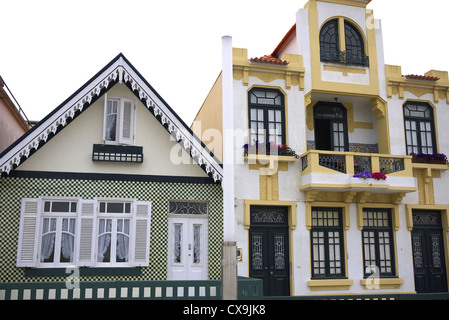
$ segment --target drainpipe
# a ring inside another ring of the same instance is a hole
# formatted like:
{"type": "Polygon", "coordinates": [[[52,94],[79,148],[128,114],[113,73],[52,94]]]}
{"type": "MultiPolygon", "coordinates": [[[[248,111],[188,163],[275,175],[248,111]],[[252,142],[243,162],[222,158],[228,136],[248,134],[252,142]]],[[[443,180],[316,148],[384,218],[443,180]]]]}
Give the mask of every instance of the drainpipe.
{"type": "Polygon", "coordinates": [[[223,300],[236,300],[238,287],[237,278],[237,250],[235,237],[234,188],[234,145],[233,122],[233,72],[232,49],[232,37],[228,36],[222,36],[222,93],[223,143],[223,180],[222,184],[223,188],[223,228],[224,240],[222,248],[222,252],[221,281],[222,281],[221,290],[223,300]]]}

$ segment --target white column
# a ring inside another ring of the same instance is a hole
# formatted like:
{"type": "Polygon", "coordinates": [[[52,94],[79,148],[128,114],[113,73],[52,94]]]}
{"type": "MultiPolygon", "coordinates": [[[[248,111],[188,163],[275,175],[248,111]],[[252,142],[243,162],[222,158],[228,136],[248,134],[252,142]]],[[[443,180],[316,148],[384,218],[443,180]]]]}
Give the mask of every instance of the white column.
{"type": "Polygon", "coordinates": [[[224,233],[224,241],[235,241],[234,228],[235,221],[234,216],[234,150],[233,117],[233,82],[232,41],[232,37],[228,36],[224,36],[222,39],[222,101],[223,119],[223,185],[224,233]]]}
{"type": "Polygon", "coordinates": [[[222,86],[223,146],[223,180],[222,184],[223,190],[223,216],[224,240],[222,250],[221,283],[221,292],[223,300],[236,300],[238,291],[237,270],[235,232],[234,193],[234,152],[233,107],[233,72],[232,49],[232,37],[225,35],[222,39],[222,86]]]}

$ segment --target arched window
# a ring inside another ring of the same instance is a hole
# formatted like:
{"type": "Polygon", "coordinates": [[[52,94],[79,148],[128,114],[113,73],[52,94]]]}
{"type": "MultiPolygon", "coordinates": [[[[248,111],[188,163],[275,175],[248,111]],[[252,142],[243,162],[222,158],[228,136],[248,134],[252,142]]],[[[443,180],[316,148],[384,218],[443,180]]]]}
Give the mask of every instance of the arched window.
{"type": "Polygon", "coordinates": [[[355,26],[345,20],[345,34],[346,56],[346,60],[347,64],[364,65],[366,64],[366,57],[364,47],[363,39],[360,33],[355,26]]]}
{"type": "Polygon", "coordinates": [[[331,19],[322,26],[320,33],[320,57],[322,62],[326,62],[341,63],[351,65],[357,65],[368,66],[369,63],[368,58],[365,53],[365,47],[362,35],[354,25],[343,18],[331,19]],[[339,25],[344,23],[344,34],[339,34],[339,25]]]}
{"type": "Polygon", "coordinates": [[[320,51],[321,61],[326,61],[337,62],[340,60],[339,55],[340,50],[339,47],[338,23],[338,19],[334,19],[327,22],[322,28],[320,34],[320,51]]]}
{"type": "Polygon", "coordinates": [[[422,102],[417,102],[409,101],[404,104],[404,116],[406,140],[407,154],[409,155],[413,153],[417,154],[421,153],[428,154],[436,153],[436,144],[434,118],[433,109],[428,103],[422,102]]]}
{"type": "Polygon", "coordinates": [[[279,90],[263,88],[253,88],[248,95],[249,118],[250,138],[250,144],[262,144],[264,145],[269,142],[273,142],[278,145],[282,145],[286,143],[285,134],[285,114],[284,95],[279,90]]]}

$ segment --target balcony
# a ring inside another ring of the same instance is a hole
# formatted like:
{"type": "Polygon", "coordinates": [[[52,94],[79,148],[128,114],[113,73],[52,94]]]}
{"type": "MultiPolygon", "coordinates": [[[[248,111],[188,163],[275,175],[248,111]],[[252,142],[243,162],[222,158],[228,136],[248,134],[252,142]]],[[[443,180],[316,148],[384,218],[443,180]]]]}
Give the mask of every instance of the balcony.
{"type": "Polygon", "coordinates": [[[411,156],[399,156],[384,154],[324,151],[318,150],[310,150],[300,156],[302,163],[301,184],[300,191],[307,191],[311,190],[340,192],[353,191],[357,192],[368,191],[372,193],[407,193],[416,191],[417,187],[413,175],[411,156]],[[387,178],[384,180],[357,178],[354,175],[363,172],[369,172],[373,173],[378,172],[385,174],[387,178]]]}

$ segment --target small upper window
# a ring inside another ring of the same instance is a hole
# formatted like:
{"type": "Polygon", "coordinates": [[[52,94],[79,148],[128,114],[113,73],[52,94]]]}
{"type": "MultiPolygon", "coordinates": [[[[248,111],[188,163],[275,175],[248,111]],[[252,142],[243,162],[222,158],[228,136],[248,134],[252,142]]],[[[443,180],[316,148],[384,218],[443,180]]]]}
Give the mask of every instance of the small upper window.
{"type": "Polygon", "coordinates": [[[109,98],[105,97],[104,118],[104,131],[103,138],[105,143],[110,143],[130,145],[135,145],[135,115],[136,109],[134,100],[125,98],[109,98]]]}
{"type": "Polygon", "coordinates": [[[343,64],[368,66],[368,58],[365,53],[364,41],[362,36],[358,29],[351,23],[342,18],[338,19],[333,19],[325,23],[321,29],[320,34],[320,57],[322,62],[345,63],[343,64]],[[344,34],[339,34],[339,25],[344,23],[344,34]]]}

